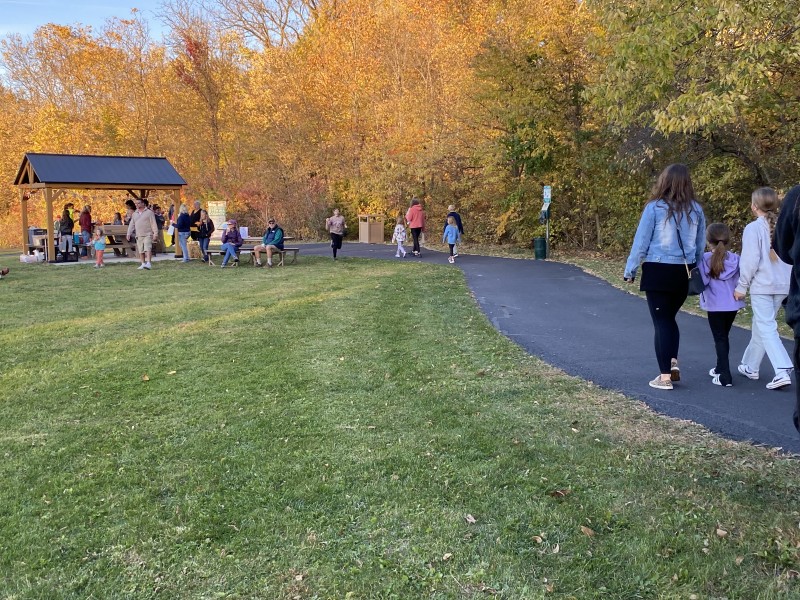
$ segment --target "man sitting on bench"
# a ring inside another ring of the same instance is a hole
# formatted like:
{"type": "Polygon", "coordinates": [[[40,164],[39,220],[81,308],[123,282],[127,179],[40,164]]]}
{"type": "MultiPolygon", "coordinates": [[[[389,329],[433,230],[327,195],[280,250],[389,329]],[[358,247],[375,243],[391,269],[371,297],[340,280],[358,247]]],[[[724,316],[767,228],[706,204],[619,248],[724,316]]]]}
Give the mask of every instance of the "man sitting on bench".
{"type": "Polygon", "coordinates": [[[282,251],[284,247],[283,241],[284,233],[281,227],[277,225],[274,218],[270,218],[268,222],[268,228],[263,237],[262,241],[262,245],[258,245],[253,248],[255,260],[257,266],[262,266],[260,259],[260,252],[266,251],[267,255],[267,266],[272,267],[272,253],[277,250],[282,251]]]}

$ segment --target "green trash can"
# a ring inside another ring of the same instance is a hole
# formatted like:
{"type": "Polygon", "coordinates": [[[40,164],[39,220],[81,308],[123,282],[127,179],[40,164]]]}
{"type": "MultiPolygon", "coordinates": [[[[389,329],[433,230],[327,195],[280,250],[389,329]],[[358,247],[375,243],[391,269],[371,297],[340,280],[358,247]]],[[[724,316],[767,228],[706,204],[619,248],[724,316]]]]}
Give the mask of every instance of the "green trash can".
{"type": "Polygon", "coordinates": [[[547,241],[545,237],[536,237],[533,239],[534,255],[535,260],[543,260],[547,258],[547,241]]]}

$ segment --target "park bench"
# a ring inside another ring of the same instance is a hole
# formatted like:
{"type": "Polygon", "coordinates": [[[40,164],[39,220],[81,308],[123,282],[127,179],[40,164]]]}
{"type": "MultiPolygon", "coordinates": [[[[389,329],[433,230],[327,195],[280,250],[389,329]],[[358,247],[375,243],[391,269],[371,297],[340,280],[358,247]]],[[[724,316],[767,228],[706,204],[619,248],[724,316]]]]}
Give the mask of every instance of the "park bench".
{"type": "MultiPolygon", "coordinates": [[[[253,251],[254,247],[262,244],[262,238],[258,237],[248,237],[243,239],[244,243],[238,250],[237,257],[241,258],[242,254],[249,254],[249,263],[255,265],[255,256],[253,251]]],[[[282,250],[273,250],[273,257],[277,259],[276,266],[285,266],[285,259],[287,255],[291,255],[291,260],[289,264],[294,264],[297,260],[297,255],[301,248],[295,247],[286,247],[282,250]]],[[[214,266],[211,256],[215,254],[222,254],[218,244],[213,247],[209,247],[208,252],[209,258],[208,265],[214,266]]],[[[292,236],[285,236],[283,241],[290,241],[295,239],[292,236]]]]}

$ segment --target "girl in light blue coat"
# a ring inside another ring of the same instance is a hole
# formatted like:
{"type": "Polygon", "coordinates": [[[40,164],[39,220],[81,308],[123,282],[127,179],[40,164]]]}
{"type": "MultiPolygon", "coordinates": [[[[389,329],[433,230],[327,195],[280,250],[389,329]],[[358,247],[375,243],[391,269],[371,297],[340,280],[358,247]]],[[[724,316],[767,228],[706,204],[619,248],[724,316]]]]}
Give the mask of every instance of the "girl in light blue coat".
{"type": "Polygon", "coordinates": [[[460,233],[456,224],[456,222],[453,216],[447,216],[447,224],[444,231],[442,241],[448,243],[449,247],[449,253],[448,262],[452,264],[455,262],[454,253],[454,248],[460,239],[460,233]]]}

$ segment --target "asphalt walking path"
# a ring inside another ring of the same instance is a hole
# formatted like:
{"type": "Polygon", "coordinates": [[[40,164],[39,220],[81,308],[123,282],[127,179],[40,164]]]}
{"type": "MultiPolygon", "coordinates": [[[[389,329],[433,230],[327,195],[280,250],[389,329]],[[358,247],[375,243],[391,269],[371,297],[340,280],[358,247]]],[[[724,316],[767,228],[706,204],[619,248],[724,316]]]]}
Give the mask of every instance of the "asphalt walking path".
{"type": "MultiPolygon", "coordinates": [[[[500,258],[462,254],[456,261],[482,309],[496,328],[531,354],[570,374],[644,402],[657,412],[676,418],[694,421],[725,437],[781,449],[786,452],[800,455],[800,438],[792,423],[796,382],[781,390],[768,390],[764,387],[774,374],[767,358],[761,364],[761,380],[749,380],[736,372],[736,367],[749,340],[750,331],[734,326],[730,336],[733,387],[713,386],[708,372],[716,363],[713,341],[706,318],[681,312],[677,318],[681,334],[680,357],[681,379],[672,391],[655,390],[647,385],[658,373],[653,344],[653,328],[646,301],[568,264],[541,260],[500,258]]],[[[346,243],[340,253],[341,257],[356,257],[447,264],[446,254],[424,249],[420,257],[394,258],[395,245],[346,243]]],[[[330,256],[329,244],[306,244],[301,253],[330,256]]],[[[793,341],[783,340],[791,357],[793,341]]]]}

